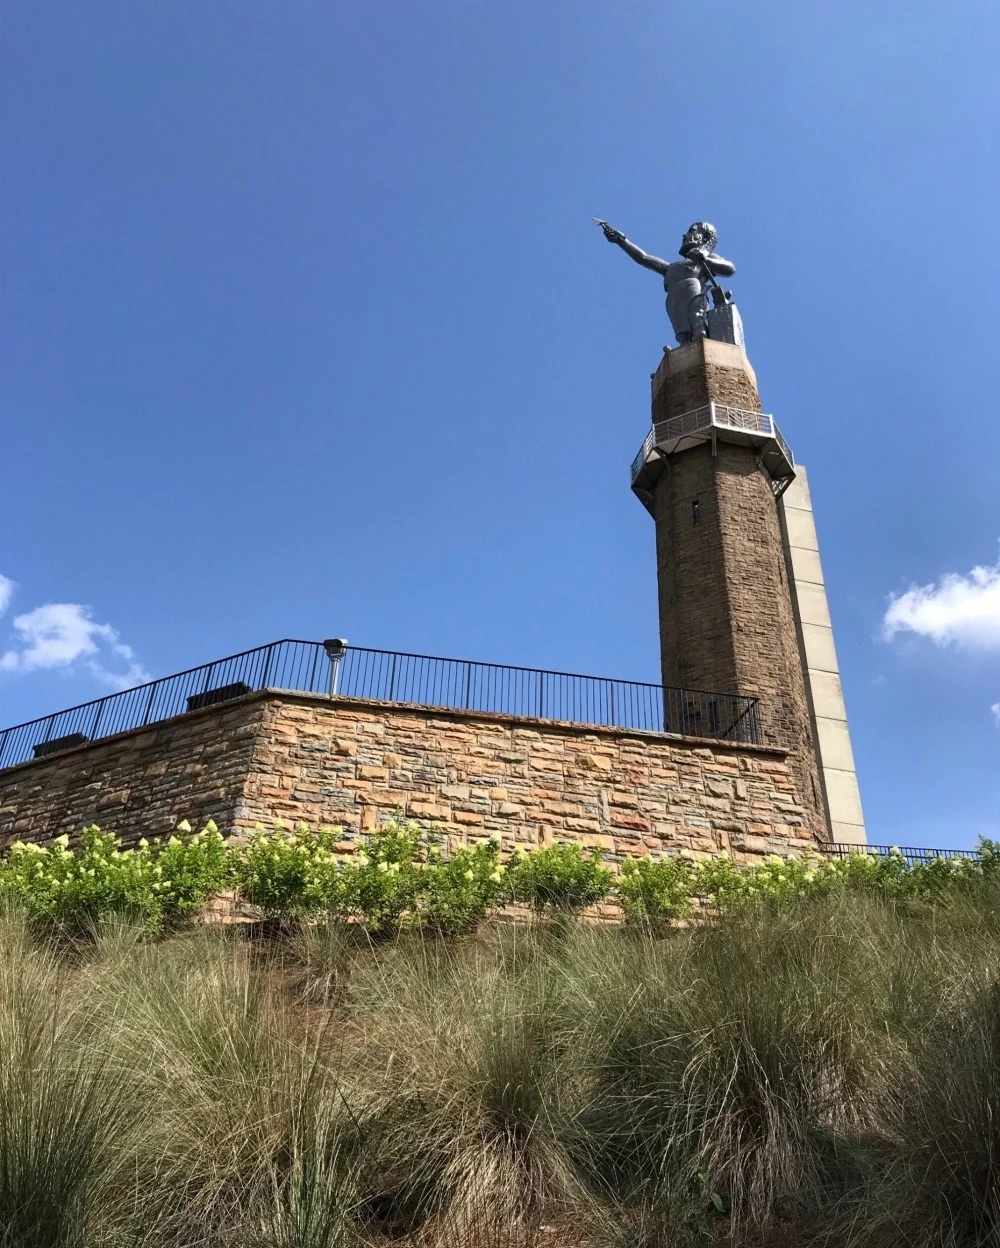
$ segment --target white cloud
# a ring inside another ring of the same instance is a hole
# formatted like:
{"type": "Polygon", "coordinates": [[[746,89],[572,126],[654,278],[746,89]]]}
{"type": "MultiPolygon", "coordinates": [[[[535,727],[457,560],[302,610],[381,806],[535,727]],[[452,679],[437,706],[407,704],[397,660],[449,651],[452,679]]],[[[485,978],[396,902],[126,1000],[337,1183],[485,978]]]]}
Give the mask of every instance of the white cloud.
{"type": "Polygon", "coordinates": [[[17,584],[8,578],[0,574],[0,615],[5,611],[10,602],[17,584]]]}
{"type": "MultiPolygon", "coordinates": [[[[132,649],[120,641],[119,634],[112,626],[94,621],[88,607],[72,603],[49,603],[15,617],[12,622],[16,645],[0,655],[0,671],[23,672],[68,667],[81,660],[95,678],[115,689],[129,688],[152,678],[136,659],[132,649]]],[[[6,578],[0,576],[0,605],[8,603],[15,584],[6,578]]]]}
{"type": "Polygon", "coordinates": [[[911,632],[929,639],[938,646],[953,644],[970,649],[1000,650],[1000,563],[994,566],[975,567],[966,575],[950,573],[931,585],[913,586],[901,595],[892,596],[883,620],[883,635],[888,641],[900,632],[911,632]]]}
{"type": "Polygon", "coordinates": [[[999,727],[1000,725],[1000,701],[991,706],[991,711],[999,727]]]}

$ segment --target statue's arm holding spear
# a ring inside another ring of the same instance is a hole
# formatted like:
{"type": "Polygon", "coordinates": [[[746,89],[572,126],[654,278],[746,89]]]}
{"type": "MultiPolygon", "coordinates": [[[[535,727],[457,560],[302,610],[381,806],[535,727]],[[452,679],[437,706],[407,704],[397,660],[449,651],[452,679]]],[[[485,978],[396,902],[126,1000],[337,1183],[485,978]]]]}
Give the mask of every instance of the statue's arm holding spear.
{"type": "MultiPolygon", "coordinates": [[[[715,276],[733,276],[736,272],[734,263],[714,253],[714,229],[710,235],[703,223],[696,223],[685,234],[679,253],[684,258],[699,266],[712,282],[715,276]]],[[[671,262],[646,253],[608,222],[594,217],[595,223],[599,225],[608,241],[618,246],[637,263],[665,276],[671,262]]]]}
{"type": "Polygon", "coordinates": [[[644,252],[643,250],[626,238],[626,236],[602,219],[594,218],[595,222],[599,225],[608,241],[617,245],[633,260],[644,267],[665,276],[669,267],[670,262],[644,252]]]}

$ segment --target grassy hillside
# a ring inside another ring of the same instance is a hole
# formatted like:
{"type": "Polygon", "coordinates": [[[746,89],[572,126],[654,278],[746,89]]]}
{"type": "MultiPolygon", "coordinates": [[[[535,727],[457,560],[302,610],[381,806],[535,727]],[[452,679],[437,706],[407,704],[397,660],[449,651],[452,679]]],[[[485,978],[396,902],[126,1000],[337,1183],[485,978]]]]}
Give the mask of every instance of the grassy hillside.
{"type": "Polygon", "coordinates": [[[256,939],[241,928],[196,928],[157,939],[122,919],[104,919],[91,939],[56,940],[11,909],[0,923],[0,1239],[5,1248],[211,1245],[268,1248],[333,1248],[360,1244],[601,1246],[826,1244],[971,1248],[1000,1240],[1000,894],[990,874],[973,878],[941,900],[841,888],[801,899],[754,897],[704,924],[678,929],[587,925],[564,913],[522,924],[488,919],[475,934],[455,937],[414,930],[374,941],[361,924],[335,919],[256,939]]]}

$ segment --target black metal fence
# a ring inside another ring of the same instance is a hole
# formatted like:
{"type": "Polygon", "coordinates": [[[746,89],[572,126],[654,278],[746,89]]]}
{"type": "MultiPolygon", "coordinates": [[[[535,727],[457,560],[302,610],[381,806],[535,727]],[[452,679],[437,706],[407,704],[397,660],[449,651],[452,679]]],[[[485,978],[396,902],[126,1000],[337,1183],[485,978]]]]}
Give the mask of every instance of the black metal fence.
{"type": "Polygon", "coordinates": [[[961,858],[975,860],[980,857],[977,850],[871,845],[827,844],[822,847],[822,852],[832,857],[846,858],[853,853],[865,853],[878,856],[883,856],[895,853],[902,855],[910,866],[914,866],[937,859],[961,858]]]}
{"type": "Polygon", "coordinates": [[[282,640],[0,731],[0,769],[79,744],[171,718],[179,714],[267,688],[319,693],[330,692],[335,679],[337,696],[483,711],[659,732],[672,732],[744,743],[760,742],[759,706],[756,698],[662,687],[658,685],[349,646],[336,668],[321,642],[282,640]]]}

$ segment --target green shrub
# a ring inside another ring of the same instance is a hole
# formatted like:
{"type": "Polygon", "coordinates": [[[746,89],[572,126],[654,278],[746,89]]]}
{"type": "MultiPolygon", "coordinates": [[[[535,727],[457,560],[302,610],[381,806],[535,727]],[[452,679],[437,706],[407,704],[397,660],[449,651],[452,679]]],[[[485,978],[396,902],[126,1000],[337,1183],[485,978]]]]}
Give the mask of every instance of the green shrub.
{"type": "Polygon", "coordinates": [[[122,849],[118,838],[93,824],[83,830],[79,843],[72,848],[65,834],[45,846],[16,842],[0,862],[0,896],[24,910],[30,918],[52,920],[79,931],[112,914],[129,916],[152,930],[180,919],[226,883],[229,875],[228,849],[214,824],[210,822],[201,833],[189,837],[190,825],[183,823],[166,844],[141,840],[135,848],[122,849]]]}
{"type": "MultiPolygon", "coordinates": [[[[151,851],[153,869],[159,878],[159,894],[164,920],[173,922],[189,914],[208,898],[224,890],[232,881],[233,855],[213,821],[209,820],[201,831],[189,836],[192,826],[185,820],[177,827],[182,836],[173,835],[163,844],[154,841],[151,851]]],[[[146,848],[145,841],[139,841],[140,852],[146,848]]]]}
{"type": "Polygon", "coordinates": [[[421,860],[423,850],[420,827],[416,823],[402,824],[394,820],[365,838],[355,856],[345,862],[341,869],[339,889],[332,906],[362,923],[372,935],[387,935],[397,931],[405,915],[414,911],[420,890],[424,865],[421,860]]]}
{"type": "Polygon", "coordinates": [[[515,899],[539,907],[548,905],[560,909],[572,910],[594,904],[607,896],[611,890],[614,878],[612,872],[601,866],[601,851],[598,846],[586,851],[578,843],[555,843],[533,851],[515,850],[509,871],[510,892],[515,899]]]}
{"type": "Polygon", "coordinates": [[[340,828],[324,829],[314,833],[301,823],[293,833],[280,826],[270,833],[260,824],[249,834],[248,843],[237,855],[234,868],[235,880],[240,897],[261,912],[265,918],[298,918],[327,909],[337,908],[344,900],[344,873],[333,847],[343,836],[340,828]]]}
{"type": "Polygon", "coordinates": [[[647,858],[629,859],[623,864],[617,884],[617,888],[626,921],[630,923],[643,923],[656,926],[691,914],[696,866],[691,860],[678,855],[657,859],[647,858]]]}
{"type": "Polygon", "coordinates": [[[941,857],[922,862],[911,868],[903,878],[901,891],[908,895],[932,901],[944,900],[977,884],[988,876],[992,868],[985,868],[977,861],[966,858],[949,858],[941,857]]]}
{"type": "Polygon", "coordinates": [[[741,866],[724,857],[696,862],[691,875],[692,893],[706,902],[714,910],[723,911],[748,903],[784,904],[801,898],[826,896],[836,890],[871,893],[890,898],[941,901],[973,886],[984,878],[984,869],[976,860],[944,857],[911,866],[898,850],[882,855],[853,853],[844,858],[783,858],[773,855],[756,864],[741,866]]]}
{"type": "Polygon", "coordinates": [[[340,828],[267,831],[259,824],[243,847],[229,848],[212,822],[194,836],[186,820],[166,842],[141,840],[135,848],[123,849],[114,835],[89,826],[73,848],[65,835],[45,846],[17,843],[0,860],[0,896],[32,916],[83,929],[105,915],[128,915],[153,931],[185,918],[207,898],[235,884],[240,897],[270,919],[328,915],[361,923],[372,934],[389,934],[408,921],[447,934],[471,931],[505,897],[568,911],[581,908],[617,895],[628,923],[660,924],[689,915],[697,903],[716,915],[750,904],[777,906],[837,892],[867,893],[919,905],[944,903],[1000,882],[1000,847],[983,840],[978,859],[942,857],[913,865],[897,850],[885,855],[855,853],[843,858],[768,858],[751,865],[736,865],[728,856],[695,861],[681,856],[628,859],[617,878],[601,864],[601,851],[561,842],[530,852],[516,849],[508,866],[501,865],[498,846],[492,842],[443,856],[417,824],[393,821],[360,841],[357,855],[337,854],[340,828]]]}
{"type": "Polygon", "coordinates": [[[504,889],[506,870],[500,861],[498,844],[492,841],[473,847],[460,849],[446,859],[432,849],[421,879],[420,918],[424,925],[443,934],[454,935],[474,930],[500,899],[504,889]]]}
{"type": "Polygon", "coordinates": [[[727,858],[700,860],[695,866],[692,878],[693,891],[713,909],[725,910],[748,903],[785,903],[797,898],[823,895],[843,876],[842,863],[817,861],[811,858],[787,859],[771,856],[761,863],[748,866],[738,866],[727,858]]]}

